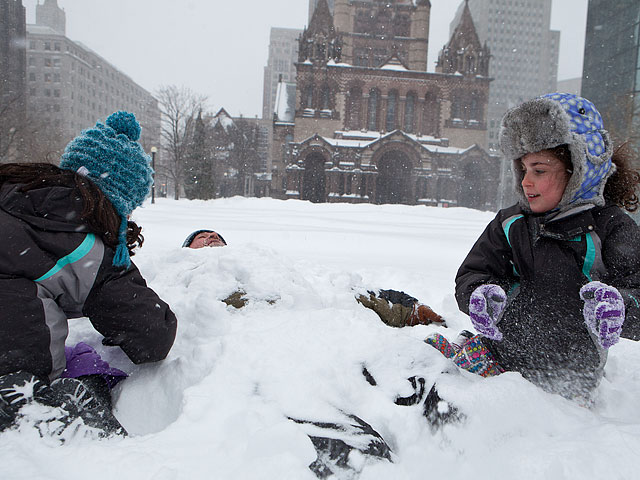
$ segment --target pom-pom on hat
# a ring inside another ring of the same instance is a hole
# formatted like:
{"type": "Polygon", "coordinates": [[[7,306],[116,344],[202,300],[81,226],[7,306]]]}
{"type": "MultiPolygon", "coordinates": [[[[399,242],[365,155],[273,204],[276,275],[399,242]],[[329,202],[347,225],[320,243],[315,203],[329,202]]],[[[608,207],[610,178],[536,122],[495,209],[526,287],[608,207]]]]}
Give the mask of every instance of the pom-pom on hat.
{"type": "Polygon", "coordinates": [[[563,196],[558,205],[559,209],[585,204],[604,205],[604,187],[609,176],[615,172],[615,165],[611,163],[612,145],[608,132],[604,130],[601,115],[590,101],[576,95],[564,93],[550,93],[525,102],[507,112],[502,119],[500,134],[500,148],[507,159],[514,162],[515,187],[522,207],[529,208],[521,184],[524,174],[515,162],[528,153],[533,153],[567,144],[571,155],[573,170],[563,196]]]}
{"type": "Polygon", "coordinates": [[[151,160],[137,141],[140,137],[141,128],[134,115],[123,111],[118,111],[109,116],[104,124],[98,122],[95,127],[83,131],[67,145],[61,159],[60,168],[77,172],[91,179],[102,191],[112,204],[121,219],[116,252],[113,262],[114,266],[130,266],[130,259],[126,240],[127,226],[127,217],[137,207],[141,205],[149,193],[153,182],[153,171],[150,166],[151,160]]]}

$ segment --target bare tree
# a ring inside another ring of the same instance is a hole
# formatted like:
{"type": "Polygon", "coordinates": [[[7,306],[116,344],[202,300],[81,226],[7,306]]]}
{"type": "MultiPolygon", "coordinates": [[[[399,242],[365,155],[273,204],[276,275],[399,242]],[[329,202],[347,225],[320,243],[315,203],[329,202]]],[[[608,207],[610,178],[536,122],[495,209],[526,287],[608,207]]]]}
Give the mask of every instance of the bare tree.
{"type": "Polygon", "coordinates": [[[186,162],[190,146],[190,142],[198,113],[202,110],[207,98],[203,95],[198,94],[185,87],[172,86],[161,87],[157,93],[161,111],[163,116],[162,121],[161,135],[165,152],[163,164],[156,167],[174,182],[174,198],[179,199],[184,182],[186,162]]]}
{"type": "Polygon", "coordinates": [[[23,136],[23,131],[26,126],[23,103],[24,99],[22,95],[5,94],[0,96],[0,162],[14,161],[19,160],[20,140],[23,136]]]}

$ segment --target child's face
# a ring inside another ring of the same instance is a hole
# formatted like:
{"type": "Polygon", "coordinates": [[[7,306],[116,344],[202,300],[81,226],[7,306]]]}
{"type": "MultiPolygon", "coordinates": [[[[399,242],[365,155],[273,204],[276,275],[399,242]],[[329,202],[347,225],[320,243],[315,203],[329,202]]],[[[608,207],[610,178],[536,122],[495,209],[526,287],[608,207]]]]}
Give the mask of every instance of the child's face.
{"type": "Polygon", "coordinates": [[[216,232],[200,232],[192,241],[188,248],[196,249],[206,247],[214,247],[225,246],[225,244],[216,232]]]}
{"type": "Polygon", "coordinates": [[[563,162],[557,158],[549,151],[543,150],[544,151],[526,154],[521,160],[521,165],[524,175],[522,182],[521,182],[525,196],[533,213],[544,213],[556,207],[560,201],[562,197],[570,176],[563,162]]]}

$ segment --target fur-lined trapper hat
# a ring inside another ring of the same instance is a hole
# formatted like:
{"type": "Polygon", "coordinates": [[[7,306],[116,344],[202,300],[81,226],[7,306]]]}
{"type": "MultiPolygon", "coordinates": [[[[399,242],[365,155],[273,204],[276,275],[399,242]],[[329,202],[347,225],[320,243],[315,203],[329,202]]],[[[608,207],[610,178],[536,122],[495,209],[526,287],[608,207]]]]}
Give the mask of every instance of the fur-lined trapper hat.
{"type": "Polygon", "coordinates": [[[572,173],[562,198],[558,205],[558,209],[563,210],[567,208],[585,204],[604,205],[605,201],[603,195],[605,184],[610,175],[615,172],[615,165],[611,163],[612,147],[608,132],[604,130],[601,115],[589,100],[572,94],[560,93],[552,93],[527,101],[509,111],[503,116],[500,133],[500,147],[507,160],[512,161],[515,180],[515,187],[521,206],[528,211],[529,205],[525,197],[521,183],[524,175],[522,169],[516,164],[525,154],[553,148],[564,144],[568,145],[573,165],[572,173]]]}

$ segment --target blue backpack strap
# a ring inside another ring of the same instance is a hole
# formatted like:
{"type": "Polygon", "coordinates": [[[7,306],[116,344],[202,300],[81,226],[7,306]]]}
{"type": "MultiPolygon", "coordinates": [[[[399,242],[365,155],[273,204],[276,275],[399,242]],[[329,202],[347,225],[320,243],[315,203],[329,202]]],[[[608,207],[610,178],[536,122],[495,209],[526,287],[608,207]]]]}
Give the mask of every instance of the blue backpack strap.
{"type": "MultiPolygon", "coordinates": [[[[502,227],[507,241],[510,247],[512,247],[509,236],[510,229],[514,222],[525,216],[521,214],[517,214],[507,218],[502,223],[502,227]]],[[[517,271],[515,267],[512,262],[514,275],[519,277],[519,273],[517,271]]]]}

